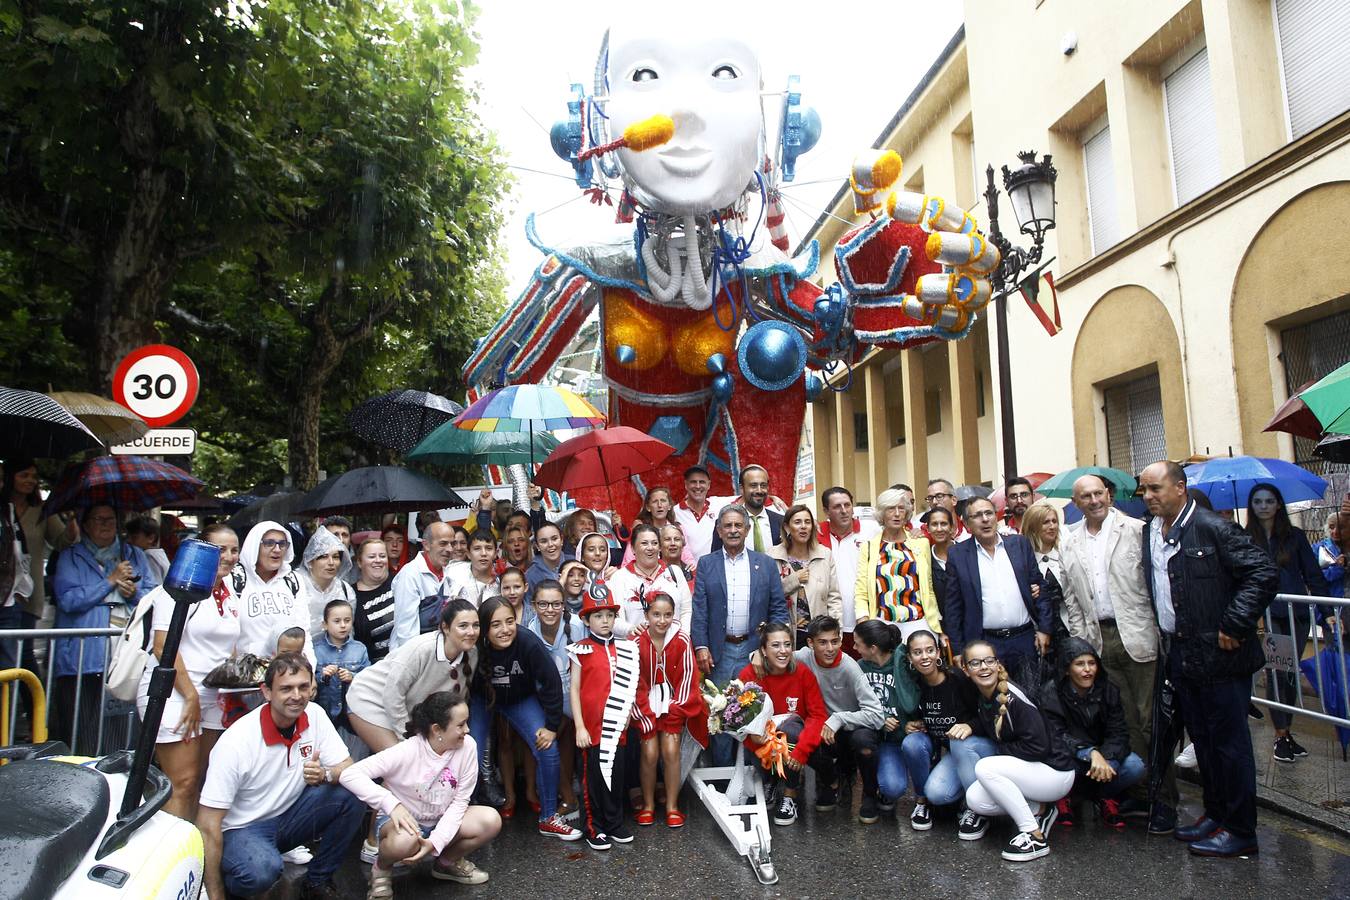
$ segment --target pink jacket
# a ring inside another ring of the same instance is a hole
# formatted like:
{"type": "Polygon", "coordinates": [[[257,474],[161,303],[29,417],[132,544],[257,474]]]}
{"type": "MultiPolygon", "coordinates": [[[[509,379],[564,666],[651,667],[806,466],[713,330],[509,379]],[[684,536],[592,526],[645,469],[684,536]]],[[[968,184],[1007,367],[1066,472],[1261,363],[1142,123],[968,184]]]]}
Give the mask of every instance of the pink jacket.
{"type": "Polygon", "coordinates": [[[422,736],[414,736],[348,767],[340,775],[340,783],[370,807],[388,816],[401,803],[421,825],[434,828],[428,837],[438,855],[457,833],[475,787],[478,774],[477,753],[473,739],[466,735],[460,748],[438,755],[422,736]],[[384,778],[383,786],[375,782],[376,778],[384,778]]]}

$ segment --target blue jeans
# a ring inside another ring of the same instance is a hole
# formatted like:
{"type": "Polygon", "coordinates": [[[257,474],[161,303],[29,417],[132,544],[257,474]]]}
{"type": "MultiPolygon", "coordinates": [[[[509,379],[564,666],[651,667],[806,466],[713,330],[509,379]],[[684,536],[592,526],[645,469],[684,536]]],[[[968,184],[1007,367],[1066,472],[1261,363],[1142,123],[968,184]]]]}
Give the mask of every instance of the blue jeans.
{"type": "MultiPolygon", "coordinates": [[[[709,679],[720,688],[724,687],[729,681],[737,677],[749,662],[751,653],[756,648],[753,640],[747,640],[739,644],[723,643],[709,679]]],[[[711,751],[714,766],[729,766],[734,763],[736,748],[741,745],[728,734],[720,733],[711,737],[711,751]]],[[[778,714],[787,711],[778,709],[778,714]]]]}
{"type": "Polygon", "coordinates": [[[964,791],[975,782],[975,764],[980,758],[995,755],[997,748],[991,739],[973,735],[966,739],[950,739],[948,752],[933,766],[932,761],[933,741],[925,732],[916,732],[905,736],[900,748],[916,795],[925,798],[930,804],[939,806],[953,803],[964,795],[964,791]]]}
{"type": "Polygon", "coordinates": [[[1132,752],[1122,761],[1108,760],[1108,764],[1116,773],[1116,777],[1109,782],[1101,783],[1087,777],[1088,760],[1080,756],[1073,792],[1091,796],[1095,799],[1110,799],[1118,796],[1141,781],[1145,774],[1146,768],[1144,763],[1138,755],[1132,752]]]}
{"type": "Polygon", "coordinates": [[[535,745],[535,733],[546,726],[545,715],[536,697],[530,697],[517,703],[495,707],[528,746],[536,761],[536,778],[540,807],[540,822],[549,819],[556,813],[560,771],[560,757],[557,742],[545,750],[539,750],[535,745]]]}
{"type": "Polygon", "coordinates": [[[881,743],[877,750],[878,767],[877,776],[879,791],[883,802],[893,802],[904,794],[907,786],[906,763],[903,755],[901,742],[886,741],[881,743]]]}
{"type": "Polygon", "coordinates": [[[327,882],[348,854],[351,844],[361,825],[364,806],[359,799],[338,784],[319,784],[305,787],[291,807],[278,816],[224,832],[220,868],[225,887],[232,894],[250,896],[267,890],[280,879],[284,866],[281,853],[318,840],[318,850],[308,867],[306,879],[310,884],[319,885],[327,882]]]}

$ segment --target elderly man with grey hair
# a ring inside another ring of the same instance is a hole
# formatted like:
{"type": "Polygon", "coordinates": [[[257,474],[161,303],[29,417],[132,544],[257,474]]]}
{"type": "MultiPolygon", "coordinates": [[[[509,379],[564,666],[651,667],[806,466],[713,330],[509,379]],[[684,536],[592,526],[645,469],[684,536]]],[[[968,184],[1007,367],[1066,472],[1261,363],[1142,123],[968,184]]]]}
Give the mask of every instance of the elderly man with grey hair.
{"type": "MultiPolygon", "coordinates": [[[[748,662],[752,651],[756,648],[759,625],[769,622],[787,622],[787,608],[776,563],[768,555],[745,548],[750,515],[741,505],[728,505],[719,512],[716,526],[722,547],[699,559],[693,599],[692,634],[699,669],[720,687],[735,677],[748,662]]],[[[712,749],[714,765],[729,765],[734,760],[735,742],[729,735],[714,736],[712,749]]]]}

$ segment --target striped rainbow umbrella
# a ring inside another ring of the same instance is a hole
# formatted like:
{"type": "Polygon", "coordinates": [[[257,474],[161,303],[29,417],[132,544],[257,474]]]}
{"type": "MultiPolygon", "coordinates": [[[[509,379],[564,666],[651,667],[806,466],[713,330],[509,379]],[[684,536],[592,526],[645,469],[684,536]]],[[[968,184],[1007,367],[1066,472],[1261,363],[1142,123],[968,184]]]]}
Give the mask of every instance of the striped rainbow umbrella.
{"type": "Polygon", "coordinates": [[[563,430],[603,425],[605,416],[584,399],[564,387],[527,384],[507,386],[491,392],[474,402],[452,421],[458,428],[477,432],[527,432],[563,430]]]}

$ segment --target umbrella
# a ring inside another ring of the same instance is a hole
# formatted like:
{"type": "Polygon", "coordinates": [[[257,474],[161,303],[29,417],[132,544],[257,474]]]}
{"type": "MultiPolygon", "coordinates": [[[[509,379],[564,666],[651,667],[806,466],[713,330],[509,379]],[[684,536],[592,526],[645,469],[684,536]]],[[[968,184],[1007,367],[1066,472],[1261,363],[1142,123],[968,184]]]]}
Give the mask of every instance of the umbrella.
{"type": "Polygon", "coordinates": [[[1320,458],[1335,463],[1350,463],[1350,435],[1336,434],[1329,434],[1322,438],[1313,449],[1313,453],[1320,458]]]}
{"type": "Polygon", "coordinates": [[[350,514],[404,512],[469,506],[464,499],[432,478],[399,466],[374,466],[354,469],[325,481],[306,495],[301,511],[308,515],[346,513],[350,514]]]}
{"type": "Polygon", "coordinates": [[[1147,792],[1151,816],[1158,803],[1165,802],[1161,795],[1168,771],[1174,763],[1174,754],[1184,729],[1184,723],[1176,708],[1175,686],[1168,675],[1166,665],[1159,665],[1154,689],[1149,756],[1149,775],[1147,792]]]}
{"type": "Polygon", "coordinates": [[[1074,468],[1058,474],[1040,484],[1036,491],[1046,497],[1072,499],[1073,482],[1083,475],[1094,474],[1106,479],[1114,488],[1114,497],[1121,498],[1133,496],[1137,487],[1136,479],[1124,471],[1115,468],[1096,466],[1087,466],[1074,468]]]}
{"type": "MultiPolygon", "coordinates": [[[[1033,503],[1046,499],[1046,495],[1037,490],[1040,486],[1053,477],[1050,473],[1040,472],[1034,472],[1023,476],[1030,482],[1033,490],[1033,503]]],[[[1006,507],[1006,486],[1001,486],[987,496],[994,504],[998,514],[1002,515],[1006,507]]]]}
{"type": "Polygon", "coordinates": [[[973,484],[959,486],[954,489],[954,493],[958,502],[961,502],[977,498],[985,499],[991,496],[992,489],[983,485],[973,484]]]}
{"type": "Polygon", "coordinates": [[[1245,507],[1252,489],[1258,484],[1269,483],[1278,488],[1287,503],[1322,499],[1327,489],[1327,481],[1296,465],[1281,460],[1248,456],[1232,457],[1220,457],[1201,463],[1186,466],[1187,484],[1205,493],[1216,510],[1235,509],[1245,507]]]}
{"type": "Polygon", "coordinates": [[[347,417],[347,423],[355,434],[373,443],[405,454],[413,449],[428,435],[463,411],[463,406],[440,395],[419,390],[400,389],[369,399],[352,410],[347,417]]]}
{"type": "Polygon", "coordinates": [[[405,457],[409,460],[417,460],[445,465],[464,463],[487,465],[509,465],[530,463],[533,459],[546,457],[560,445],[558,439],[545,430],[531,434],[526,432],[492,432],[466,431],[447,421],[428,435],[405,457]]]}
{"type": "MultiPolygon", "coordinates": [[[[1323,648],[1316,656],[1300,661],[1299,666],[1302,673],[1320,696],[1324,713],[1344,719],[1347,714],[1345,675],[1350,668],[1350,663],[1343,652],[1339,654],[1331,647],[1323,648]]],[[[1337,724],[1335,731],[1342,748],[1344,762],[1350,743],[1350,729],[1337,724]]]]}
{"type": "Polygon", "coordinates": [[[1300,394],[1315,384],[1315,381],[1310,381],[1301,387],[1277,409],[1263,429],[1267,432],[1282,432],[1315,440],[1321,439],[1324,429],[1317,417],[1307,406],[1300,394]]]}
{"type": "Polygon", "coordinates": [[[227,523],[242,536],[260,521],[271,521],[284,523],[298,518],[307,496],[306,492],[290,490],[278,492],[269,496],[256,499],[233,514],[227,523]]]}
{"type": "Polygon", "coordinates": [[[507,432],[534,431],[554,431],[603,425],[606,417],[585,400],[566,388],[558,386],[524,384],[509,386],[490,392],[473,403],[454,420],[457,427],[465,430],[507,432]]]}
{"type": "Polygon", "coordinates": [[[64,458],[86,450],[100,448],[102,443],[79,419],[50,397],[31,391],[0,387],[0,457],[7,459],[23,457],[64,458]]]}
{"type": "Polygon", "coordinates": [[[176,466],[140,456],[97,456],[85,462],[67,467],[44,504],[44,514],[49,515],[66,510],[83,509],[96,505],[109,505],[120,511],[142,511],[197,497],[204,483],[176,466]]]}
{"type": "Polygon", "coordinates": [[[77,418],[107,446],[129,443],[145,435],[150,429],[149,425],[129,409],[113,400],[90,393],[80,392],[52,392],[47,395],[57,401],[77,418]]]}
{"type": "Polygon", "coordinates": [[[1297,396],[1315,416],[1325,432],[1350,433],[1350,364],[1346,364],[1299,392],[1297,396]]]}
{"type": "Polygon", "coordinates": [[[628,477],[649,471],[675,452],[673,447],[632,427],[618,426],[594,430],[563,442],[545,461],[534,477],[534,483],[560,491],[589,487],[609,486],[628,477]]]}

